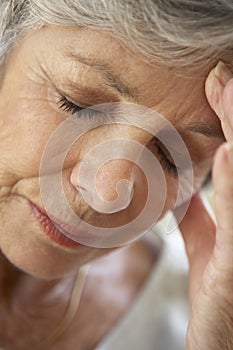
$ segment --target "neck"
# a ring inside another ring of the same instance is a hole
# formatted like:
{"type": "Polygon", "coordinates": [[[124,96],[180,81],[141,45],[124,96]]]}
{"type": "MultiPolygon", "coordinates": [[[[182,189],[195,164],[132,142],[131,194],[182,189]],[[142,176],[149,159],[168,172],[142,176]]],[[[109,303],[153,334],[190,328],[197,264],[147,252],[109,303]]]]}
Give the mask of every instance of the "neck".
{"type": "Polygon", "coordinates": [[[51,304],[57,301],[65,303],[69,300],[73,284],[74,277],[73,275],[58,279],[50,281],[39,279],[27,274],[24,272],[18,269],[8,261],[4,255],[0,251],[0,304],[8,303],[6,304],[12,303],[16,301],[23,304],[27,301],[31,301],[35,303],[40,303],[46,300],[46,302],[51,301],[51,304]]]}
{"type": "Polygon", "coordinates": [[[19,337],[25,349],[26,348],[31,348],[36,344],[40,343],[42,339],[47,339],[56,329],[57,325],[61,323],[63,319],[70,302],[76,275],[66,277],[51,281],[42,280],[29,275],[19,270],[8,261],[0,251],[0,312],[1,316],[0,321],[0,347],[9,348],[18,348],[15,343],[19,337]],[[33,329],[33,332],[28,332],[28,325],[33,329]],[[6,325],[8,330],[6,333],[6,325]]]}
{"type": "Polygon", "coordinates": [[[21,277],[23,273],[10,263],[0,251],[0,295],[1,299],[3,298],[11,295],[11,292],[17,284],[21,277]]]}

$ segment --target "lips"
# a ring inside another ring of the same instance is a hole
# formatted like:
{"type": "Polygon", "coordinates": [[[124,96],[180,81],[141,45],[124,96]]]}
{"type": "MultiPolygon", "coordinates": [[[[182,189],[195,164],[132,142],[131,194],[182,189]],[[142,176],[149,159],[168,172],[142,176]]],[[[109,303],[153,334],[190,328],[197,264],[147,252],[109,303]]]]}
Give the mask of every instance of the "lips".
{"type": "Polygon", "coordinates": [[[35,217],[39,223],[41,227],[45,233],[51,240],[60,245],[69,248],[77,248],[81,246],[82,245],[65,236],[57,227],[58,226],[62,226],[62,227],[66,224],[60,225],[55,221],[53,222],[56,222],[57,226],[55,226],[48,216],[45,211],[40,208],[39,208],[33,203],[31,203],[32,211],[35,217]]]}

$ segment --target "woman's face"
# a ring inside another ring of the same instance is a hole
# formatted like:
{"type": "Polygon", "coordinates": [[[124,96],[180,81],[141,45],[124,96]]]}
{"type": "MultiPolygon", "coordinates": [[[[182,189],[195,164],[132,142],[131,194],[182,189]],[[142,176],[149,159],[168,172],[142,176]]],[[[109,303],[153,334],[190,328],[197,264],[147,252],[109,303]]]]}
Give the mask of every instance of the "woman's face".
{"type": "MultiPolygon", "coordinates": [[[[38,277],[51,278],[62,276],[89,261],[107,252],[107,249],[98,249],[85,246],[69,247],[56,243],[47,236],[32,211],[32,202],[43,210],[44,206],[40,195],[39,170],[42,153],[49,138],[56,128],[70,116],[75,104],[83,108],[103,103],[120,102],[132,102],[152,109],[161,114],[173,124],[184,140],[192,158],[196,187],[200,186],[209,171],[212,157],[216,148],[222,141],[220,127],[216,116],[207,103],[204,93],[204,83],[208,72],[193,71],[190,74],[163,66],[149,65],[143,61],[139,54],[132,54],[115,39],[103,32],[79,28],[45,27],[25,37],[12,52],[8,59],[0,91],[0,143],[1,147],[0,168],[0,247],[5,256],[19,268],[38,277]]],[[[159,157],[158,146],[153,150],[152,136],[142,129],[133,126],[107,125],[87,133],[70,148],[63,166],[62,173],[63,188],[67,198],[75,213],[89,223],[105,227],[113,227],[137,216],[141,209],[146,197],[146,180],[139,169],[134,184],[134,197],[129,207],[114,214],[100,214],[86,205],[81,197],[77,199],[78,184],[75,183],[75,172],[88,150],[107,139],[113,137],[124,137],[148,146],[158,157],[164,170],[168,191],[164,212],[175,203],[177,181],[176,174],[169,164],[169,159],[159,157]]],[[[132,163],[122,158],[108,163],[99,170],[96,179],[96,188],[104,200],[109,201],[116,199],[115,185],[119,180],[129,178],[132,173],[132,163]]]]}

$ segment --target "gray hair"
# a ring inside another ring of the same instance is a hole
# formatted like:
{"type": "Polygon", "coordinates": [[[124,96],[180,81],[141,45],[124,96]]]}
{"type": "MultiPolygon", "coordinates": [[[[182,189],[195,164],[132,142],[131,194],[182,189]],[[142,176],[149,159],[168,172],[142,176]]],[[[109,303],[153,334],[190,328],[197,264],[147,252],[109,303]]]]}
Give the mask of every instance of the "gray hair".
{"type": "Polygon", "coordinates": [[[44,25],[72,25],[87,26],[99,29],[107,30],[122,41],[128,47],[141,53],[148,62],[164,62],[168,64],[185,66],[213,59],[226,52],[232,55],[233,41],[233,0],[100,0],[0,0],[0,66],[4,61],[10,49],[17,41],[21,35],[44,25]]]}

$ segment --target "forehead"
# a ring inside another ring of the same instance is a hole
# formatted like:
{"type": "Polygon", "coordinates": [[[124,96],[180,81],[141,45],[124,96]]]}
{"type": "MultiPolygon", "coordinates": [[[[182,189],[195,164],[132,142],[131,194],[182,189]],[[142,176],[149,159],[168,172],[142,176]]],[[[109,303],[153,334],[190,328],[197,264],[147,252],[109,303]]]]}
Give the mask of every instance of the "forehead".
{"type": "MultiPolygon", "coordinates": [[[[56,56],[56,60],[61,61],[60,65],[64,64],[69,72],[69,67],[73,67],[72,71],[82,72],[82,76],[87,85],[98,80],[98,85],[105,84],[111,86],[117,90],[123,99],[129,100],[154,109],[158,112],[162,114],[174,124],[182,127],[186,125],[196,124],[197,121],[204,123],[211,129],[215,128],[216,132],[219,132],[219,120],[209,106],[205,97],[204,88],[206,78],[211,67],[206,71],[192,68],[189,73],[186,69],[184,73],[180,67],[167,67],[166,65],[150,64],[144,61],[141,54],[132,52],[117,39],[103,31],[84,28],[70,27],[58,27],[54,28],[47,28],[41,33],[48,43],[54,42],[50,49],[60,53],[56,56]]],[[[76,84],[75,79],[80,80],[79,74],[72,74],[72,78],[76,84]]],[[[45,55],[48,56],[48,50],[45,55]]]]}

